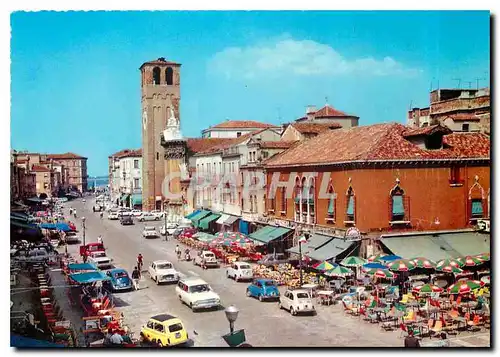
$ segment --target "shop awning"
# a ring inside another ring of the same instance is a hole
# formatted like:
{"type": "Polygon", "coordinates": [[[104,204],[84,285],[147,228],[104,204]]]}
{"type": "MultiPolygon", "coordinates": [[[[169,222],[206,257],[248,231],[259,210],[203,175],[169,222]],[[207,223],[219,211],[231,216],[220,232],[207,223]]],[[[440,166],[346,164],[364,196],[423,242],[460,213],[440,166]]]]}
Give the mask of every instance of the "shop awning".
{"type": "Polygon", "coordinates": [[[219,218],[216,222],[218,224],[222,224],[220,225],[224,224],[224,223],[229,217],[229,215],[225,214],[221,214],[221,216],[219,218]]]}
{"type": "MultiPolygon", "coordinates": [[[[302,249],[302,254],[306,254],[307,253],[315,250],[327,243],[335,237],[321,234],[314,233],[307,243],[303,244],[302,243],[301,251],[302,249]]],[[[287,250],[289,252],[299,254],[299,246],[297,245],[287,250]]]]}
{"type": "Polygon", "coordinates": [[[195,211],[185,216],[186,219],[190,219],[200,212],[200,210],[195,210],[195,211]]]}
{"type": "Polygon", "coordinates": [[[33,198],[28,198],[27,201],[35,203],[39,203],[44,202],[44,200],[37,197],[31,197],[33,198]]]}
{"type": "Polygon", "coordinates": [[[26,223],[16,220],[11,220],[11,226],[13,226],[15,228],[27,229],[40,231],[38,226],[32,224],[26,223]]]}
{"type": "Polygon", "coordinates": [[[68,269],[74,271],[94,271],[98,270],[96,266],[94,264],[86,263],[71,263],[69,264],[68,265],[68,269]]]}
{"type": "Polygon", "coordinates": [[[208,216],[207,216],[199,221],[198,227],[204,229],[208,229],[210,223],[218,219],[221,216],[218,214],[212,214],[208,216]]]}
{"type": "Polygon", "coordinates": [[[73,231],[68,224],[63,222],[55,223],[56,229],[60,230],[64,232],[68,232],[73,231]]]}
{"type": "Polygon", "coordinates": [[[380,241],[393,253],[408,259],[413,257],[422,256],[434,261],[468,255],[476,255],[485,252],[490,252],[490,234],[477,233],[473,231],[463,231],[461,232],[438,233],[432,234],[419,234],[391,236],[382,236],[380,241]]]}
{"type": "Polygon", "coordinates": [[[292,231],[292,230],[288,228],[271,226],[266,226],[260,230],[255,232],[249,236],[250,238],[258,241],[264,243],[268,243],[283,236],[288,233],[292,231]]]}
{"type": "Polygon", "coordinates": [[[202,210],[195,215],[190,218],[193,223],[194,226],[196,227],[199,221],[203,218],[209,215],[211,212],[206,210],[202,210]]]}
{"type": "Polygon", "coordinates": [[[125,194],[121,196],[120,201],[121,202],[125,202],[128,198],[130,196],[129,194],[125,194]]]}
{"type": "Polygon", "coordinates": [[[58,344],[45,340],[41,340],[25,337],[20,335],[12,334],[11,332],[10,339],[10,347],[23,348],[29,349],[33,348],[64,348],[64,345],[58,344]]]}
{"type": "Polygon", "coordinates": [[[202,242],[210,242],[216,239],[216,236],[203,232],[198,232],[192,237],[202,242]]]}
{"type": "Polygon", "coordinates": [[[142,205],[142,194],[132,194],[131,198],[132,204],[133,205],[142,205]]]}
{"type": "Polygon", "coordinates": [[[225,220],[224,225],[231,225],[235,223],[236,221],[240,219],[240,217],[230,215],[226,221],[225,220]]]}
{"type": "Polygon", "coordinates": [[[92,271],[90,272],[80,273],[70,274],[69,277],[76,282],[81,284],[86,283],[91,283],[101,281],[109,280],[110,278],[104,273],[100,271],[92,271]]]}
{"type": "Polygon", "coordinates": [[[306,254],[309,258],[320,261],[330,260],[336,257],[347,250],[353,247],[355,245],[360,243],[356,242],[348,241],[338,238],[334,238],[325,244],[314,250],[306,254]]]}

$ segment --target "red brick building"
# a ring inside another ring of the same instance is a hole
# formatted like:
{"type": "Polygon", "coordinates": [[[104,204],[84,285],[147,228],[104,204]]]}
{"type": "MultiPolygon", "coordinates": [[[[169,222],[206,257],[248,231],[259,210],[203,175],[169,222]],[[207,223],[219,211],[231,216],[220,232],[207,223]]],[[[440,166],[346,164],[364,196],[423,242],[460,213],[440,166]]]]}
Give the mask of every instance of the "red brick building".
{"type": "Polygon", "coordinates": [[[364,233],[413,230],[443,230],[470,227],[477,219],[489,216],[490,178],[490,141],[488,136],[480,133],[451,133],[451,129],[438,125],[417,129],[395,124],[380,124],[328,131],[295,146],[266,162],[266,171],[268,186],[266,209],[269,218],[291,221],[306,226],[312,225],[342,229],[354,226],[364,233]],[[287,187],[276,187],[277,175],[280,181],[289,182],[287,187]],[[277,193],[274,200],[270,191],[277,193]]]}

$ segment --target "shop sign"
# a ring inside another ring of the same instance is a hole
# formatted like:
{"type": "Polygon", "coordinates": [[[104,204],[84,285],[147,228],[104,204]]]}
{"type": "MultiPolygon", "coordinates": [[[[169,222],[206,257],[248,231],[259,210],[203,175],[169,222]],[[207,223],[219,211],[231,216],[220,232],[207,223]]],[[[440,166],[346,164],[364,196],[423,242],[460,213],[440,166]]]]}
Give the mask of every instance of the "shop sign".
{"type": "Polygon", "coordinates": [[[347,240],[356,240],[361,238],[361,232],[355,227],[351,227],[346,230],[344,238],[347,240]]]}

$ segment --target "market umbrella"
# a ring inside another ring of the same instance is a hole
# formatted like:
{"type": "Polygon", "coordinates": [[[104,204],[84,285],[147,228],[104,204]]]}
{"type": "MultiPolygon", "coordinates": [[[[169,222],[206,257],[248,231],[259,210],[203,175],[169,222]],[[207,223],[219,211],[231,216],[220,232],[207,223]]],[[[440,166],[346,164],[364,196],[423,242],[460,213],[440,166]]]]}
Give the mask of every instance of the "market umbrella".
{"type": "Polygon", "coordinates": [[[458,260],[456,259],[442,259],[436,263],[436,270],[440,271],[442,270],[438,270],[443,266],[447,266],[462,267],[464,264],[458,260]]]}
{"type": "Polygon", "coordinates": [[[424,257],[417,257],[410,260],[413,264],[414,263],[417,268],[421,268],[434,269],[436,265],[434,262],[424,257]]]}
{"type": "Polygon", "coordinates": [[[389,270],[394,271],[404,272],[409,271],[415,269],[415,264],[408,260],[404,259],[400,259],[391,262],[387,264],[389,270]]]}
{"type": "Polygon", "coordinates": [[[357,267],[362,265],[366,263],[366,261],[362,258],[355,256],[351,256],[343,259],[340,263],[341,265],[349,267],[357,267]]]}
{"type": "Polygon", "coordinates": [[[488,275],[484,276],[479,280],[482,282],[486,285],[490,285],[490,276],[488,275]]]}
{"type": "Polygon", "coordinates": [[[246,246],[253,245],[254,243],[254,241],[247,237],[242,237],[232,241],[233,246],[234,245],[241,246],[246,246]]]}
{"type": "Polygon", "coordinates": [[[370,263],[369,263],[362,265],[363,269],[367,270],[368,269],[388,269],[388,267],[387,266],[380,263],[374,262],[370,263]]]}
{"type": "Polygon", "coordinates": [[[402,259],[402,257],[395,255],[387,255],[382,257],[381,258],[380,256],[379,261],[386,262],[386,263],[389,262],[402,259]]]}
{"type": "Polygon", "coordinates": [[[324,275],[331,277],[338,276],[336,277],[341,277],[348,276],[353,274],[353,271],[347,268],[337,265],[336,267],[330,270],[326,270],[328,271],[324,272],[324,275]]]}
{"type": "Polygon", "coordinates": [[[246,235],[242,233],[238,232],[219,232],[216,236],[217,238],[224,239],[229,238],[227,239],[235,240],[243,238],[246,238],[246,235]]]}
{"type": "Polygon", "coordinates": [[[385,278],[390,279],[394,278],[394,273],[388,270],[378,269],[370,269],[367,273],[368,275],[373,276],[380,278],[385,278]]]}
{"type": "Polygon", "coordinates": [[[369,256],[367,260],[369,261],[367,262],[376,262],[378,261],[383,257],[388,255],[384,253],[378,253],[380,254],[370,256],[370,258],[369,256]]]}
{"type": "Polygon", "coordinates": [[[318,263],[314,265],[313,266],[314,269],[322,271],[325,271],[334,269],[337,265],[334,265],[326,261],[324,261],[319,263],[318,263]]]}
{"type": "Polygon", "coordinates": [[[460,274],[464,271],[460,268],[456,266],[452,265],[442,265],[440,266],[435,268],[437,272],[438,271],[448,273],[460,274]]]}
{"type": "Polygon", "coordinates": [[[490,261],[490,253],[482,253],[475,256],[482,260],[485,261],[490,261]]]}
{"type": "Polygon", "coordinates": [[[481,259],[475,256],[466,256],[456,259],[459,261],[465,266],[471,267],[472,266],[476,266],[484,263],[484,260],[481,259]]]}
{"type": "Polygon", "coordinates": [[[449,293],[452,294],[465,294],[469,293],[473,290],[480,288],[480,287],[485,284],[479,281],[469,280],[465,281],[461,281],[455,284],[451,285],[448,289],[449,293]]]}
{"type": "Polygon", "coordinates": [[[412,291],[413,293],[422,294],[438,293],[443,291],[444,289],[438,286],[430,284],[423,284],[425,285],[418,286],[413,288],[412,291]]]}

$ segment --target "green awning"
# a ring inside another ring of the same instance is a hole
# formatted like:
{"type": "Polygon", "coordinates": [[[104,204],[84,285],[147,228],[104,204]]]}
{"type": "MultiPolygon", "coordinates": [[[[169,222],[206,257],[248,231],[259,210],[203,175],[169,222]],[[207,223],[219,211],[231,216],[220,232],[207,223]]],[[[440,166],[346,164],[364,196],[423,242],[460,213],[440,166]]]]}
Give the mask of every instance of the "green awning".
{"type": "Polygon", "coordinates": [[[121,202],[125,202],[130,195],[128,194],[124,194],[120,199],[121,202]]]}
{"type": "Polygon", "coordinates": [[[249,235],[249,238],[260,241],[259,237],[260,238],[265,239],[262,237],[265,237],[268,233],[276,228],[277,227],[271,226],[266,226],[254,232],[249,235]]]}
{"type": "Polygon", "coordinates": [[[283,236],[284,235],[292,231],[292,230],[288,228],[280,227],[267,226],[259,231],[257,231],[258,235],[250,236],[251,239],[254,239],[263,243],[268,243],[283,236]],[[267,228],[267,230],[263,232],[262,231],[267,228]]]}
{"type": "Polygon", "coordinates": [[[131,197],[132,205],[142,205],[142,194],[133,194],[131,197]]]}
{"type": "Polygon", "coordinates": [[[194,227],[198,227],[197,226],[200,220],[210,214],[211,212],[206,210],[202,210],[195,215],[190,218],[193,223],[194,227]]]}
{"type": "MultiPolygon", "coordinates": [[[[324,235],[316,233],[312,235],[312,236],[308,241],[307,243],[302,244],[302,245],[301,249],[303,254],[314,251],[316,249],[322,246],[334,238],[333,236],[324,235]]],[[[297,245],[287,250],[289,252],[299,254],[299,246],[297,245]]]]}
{"type": "Polygon", "coordinates": [[[475,255],[490,252],[490,235],[471,231],[463,231],[461,232],[442,233],[430,234],[413,234],[393,236],[382,236],[381,241],[392,253],[408,259],[416,256],[420,256],[435,261],[469,255],[475,255]]]}
{"type": "Polygon", "coordinates": [[[218,214],[209,214],[211,215],[207,216],[199,221],[198,227],[204,229],[208,229],[211,222],[218,219],[221,216],[218,214]]]}
{"type": "Polygon", "coordinates": [[[333,259],[342,253],[349,249],[352,249],[358,242],[347,241],[340,238],[333,238],[325,244],[321,246],[315,250],[306,254],[310,258],[319,261],[323,261],[333,259]]]}
{"type": "Polygon", "coordinates": [[[395,195],[397,196],[392,196],[393,203],[392,208],[392,214],[395,215],[404,215],[403,196],[399,195],[395,195]]]}

